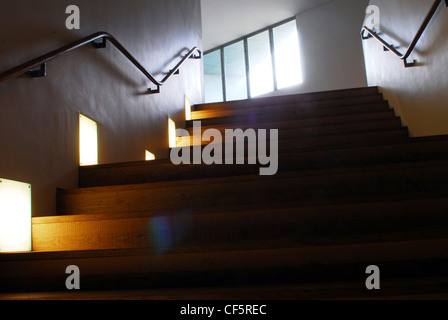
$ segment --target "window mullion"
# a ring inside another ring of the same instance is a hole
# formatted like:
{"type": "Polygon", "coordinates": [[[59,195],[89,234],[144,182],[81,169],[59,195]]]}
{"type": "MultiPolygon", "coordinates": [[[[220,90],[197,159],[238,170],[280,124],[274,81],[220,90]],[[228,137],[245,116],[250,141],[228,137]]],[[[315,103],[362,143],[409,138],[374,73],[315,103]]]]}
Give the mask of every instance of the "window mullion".
{"type": "Polygon", "coordinates": [[[274,37],[273,28],[270,28],[269,31],[269,37],[271,54],[272,66],[273,77],[274,87],[274,91],[277,91],[278,89],[277,77],[276,66],[275,54],[274,41],[274,37]]]}

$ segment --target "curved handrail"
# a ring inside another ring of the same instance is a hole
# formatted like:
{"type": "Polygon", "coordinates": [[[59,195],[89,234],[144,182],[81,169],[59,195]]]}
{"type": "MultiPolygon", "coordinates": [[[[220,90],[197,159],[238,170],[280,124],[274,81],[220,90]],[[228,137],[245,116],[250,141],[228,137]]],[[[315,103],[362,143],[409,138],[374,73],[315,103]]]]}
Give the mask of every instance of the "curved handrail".
{"type": "Polygon", "coordinates": [[[193,47],[180,61],[164,78],[163,80],[159,81],[146,70],[119,41],[110,34],[106,32],[99,32],[73,42],[18,66],[0,74],[0,84],[13,79],[23,74],[28,73],[31,75],[41,76],[45,76],[44,68],[46,63],[60,56],[68,53],[83,46],[91,43],[97,48],[104,48],[106,45],[106,40],[108,40],[152,83],[157,86],[157,89],[148,89],[148,93],[160,93],[160,87],[163,86],[172,75],[177,74],[179,69],[189,58],[200,59],[202,54],[198,47],[193,47]],[[42,73],[30,70],[40,66],[41,66],[42,73]],[[94,42],[100,40],[100,39],[104,41],[100,44],[94,42]],[[196,51],[199,55],[194,55],[196,51]]]}
{"type": "MultiPolygon", "coordinates": [[[[379,41],[385,48],[393,53],[400,59],[404,61],[405,67],[411,67],[416,65],[416,60],[413,60],[413,62],[409,62],[407,61],[410,56],[415,48],[418,42],[435,14],[440,4],[444,0],[436,0],[426,17],[412,42],[409,46],[407,50],[404,54],[397,50],[394,46],[390,44],[381,37],[375,31],[370,29],[366,26],[363,27],[361,33],[363,41],[372,37],[379,41]],[[369,33],[366,37],[365,32],[369,33]]],[[[447,7],[448,5],[448,0],[445,0],[447,7]]]]}

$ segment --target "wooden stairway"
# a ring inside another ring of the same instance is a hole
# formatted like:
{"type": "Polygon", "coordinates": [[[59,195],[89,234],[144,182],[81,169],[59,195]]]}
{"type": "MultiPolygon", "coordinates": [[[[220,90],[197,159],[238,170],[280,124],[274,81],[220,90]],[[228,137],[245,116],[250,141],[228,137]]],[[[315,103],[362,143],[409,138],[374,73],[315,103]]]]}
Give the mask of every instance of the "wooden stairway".
{"type": "Polygon", "coordinates": [[[202,129],[279,129],[278,173],[273,176],[259,176],[259,165],[174,165],[168,160],[100,165],[80,168],[79,189],[61,190],[58,195],[59,216],[33,218],[33,253],[0,254],[0,298],[9,299],[324,299],[389,299],[412,298],[419,299],[448,298],[448,137],[411,138],[377,88],[373,87],[195,106],[187,126],[191,134],[194,120],[202,120],[202,129]],[[65,268],[76,264],[81,270],[81,290],[69,292],[65,287],[65,268]],[[381,271],[381,289],[369,291],[365,288],[366,267],[377,264],[381,271]]]}

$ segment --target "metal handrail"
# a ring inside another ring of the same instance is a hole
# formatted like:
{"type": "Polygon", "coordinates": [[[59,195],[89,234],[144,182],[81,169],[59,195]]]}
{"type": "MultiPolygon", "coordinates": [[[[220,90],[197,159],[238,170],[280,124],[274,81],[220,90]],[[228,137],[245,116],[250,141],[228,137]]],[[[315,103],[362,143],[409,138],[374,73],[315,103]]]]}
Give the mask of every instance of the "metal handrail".
{"type": "MultiPolygon", "coordinates": [[[[375,31],[370,29],[366,26],[362,27],[361,36],[363,40],[365,40],[373,37],[377,40],[383,45],[385,49],[393,53],[400,59],[404,61],[405,67],[410,67],[415,66],[417,61],[413,60],[412,62],[408,62],[408,59],[412,53],[424,32],[431,21],[436,12],[440,5],[443,0],[436,0],[426,17],[412,42],[409,46],[407,50],[404,54],[399,51],[392,45],[386,41],[375,31]],[[369,35],[365,36],[366,31],[369,35]]],[[[447,6],[448,8],[448,0],[445,0],[447,6]]]]}
{"type": "Polygon", "coordinates": [[[148,89],[148,93],[160,93],[160,87],[164,85],[174,74],[178,74],[180,68],[189,58],[198,59],[202,58],[202,54],[198,47],[193,47],[167,75],[160,81],[156,80],[154,76],[149,73],[132,55],[119,41],[110,34],[106,32],[99,32],[76,41],[20,65],[0,74],[0,84],[13,79],[23,74],[27,74],[33,77],[46,76],[46,63],[60,56],[68,53],[87,44],[91,44],[96,48],[105,48],[108,39],[146,78],[158,88],[154,89],[148,89]],[[38,67],[40,67],[40,70],[32,70],[38,67]],[[95,42],[102,39],[101,43],[95,42]]]}

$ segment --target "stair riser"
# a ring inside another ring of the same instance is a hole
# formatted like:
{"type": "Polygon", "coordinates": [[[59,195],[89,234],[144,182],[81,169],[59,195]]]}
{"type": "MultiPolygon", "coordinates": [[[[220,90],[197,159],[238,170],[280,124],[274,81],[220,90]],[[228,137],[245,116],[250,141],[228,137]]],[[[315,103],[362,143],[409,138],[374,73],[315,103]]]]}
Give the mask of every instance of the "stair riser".
{"type": "Polygon", "coordinates": [[[417,271],[428,276],[441,276],[447,274],[448,260],[447,240],[425,240],[427,241],[325,247],[223,252],[214,252],[166,255],[140,255],[67,258],[54,258],[50,261],[41,260],[15,261],[1,261],[0,266],[0,288],[4,293],[22,289],[43,291],[56,290],[65,291],[66,267],[70,265],[77,265],[81,272],[81,290],[119,289],[128,288],[136,289],[143,288],[226,285],[284,283],[293,283],[301,281],[351,281],[358,280],[363,288],[366,279],[365,268],[372,264],[381,265],[382,280],[415,275],[417,271]]]}
{"type": "Polygon", "coordinates": [[[33,251],[95,250],[106,249],[147,248],[155,254],[189,251],[216,250],[231,250],[236,246],[241,249],[255,249],[259,250],[278,247],[313,245],[335,245],[360,243],[372,241],[396,241],[413,240],[423,236],[427,239],[441,237],[448,231],[448,217],[445,212],[448,207],[448,199],[429,199],[425,200],[382,204],[371,203],[352,206],[342,206],[315,208],[301,208],[287,207],[281,210],[265,210],[234,213],[210,214],[199,214],[193,210],[188,211],[183,214],[152,214],[148,212],[147,217],[135,218],[120,218],[105,220],[73,221],[54,223],[43,223],[44,219],[36,219],[42,223],[33,223],[33,251]]]}
{"type": "Polygon", "coordinates": [[[253,176],[247,176],[228,178],[207,179],[200,181],[187,180],[182,183],[171,182],[117,187],[103,187],[60,192],[58,199],[58,214],[88,214],[108,212],[115,213],[182,208],[193,208],[198,207],[272,203],[296,200],[307,201],[318,201],[336,199],[343,199],[348,201],[357,197],[374,197],[380,195],[391,195],[408,192],[430,192],[448,189],[448,168],[435,168],[413,168],[405,170],[378,172],[352,173],[348,170],[345,174],[314,176],[303,176],[286,173],[271,177],[253,176]]]}
{"type": "Polygon", "coordinates": [[[236,101],[232,101],[223,103],[214,103],[204,104],[193,106],[197,110],[228,109],[248,108],[255,106],[259,107],[276,105],[277,106],[281,106],[286,104],[303,103],[314,101],[345,99],[356,100],[361,97],[374,96],[382,95],[378,93],[378,88],[373,87],[371,88],[363,88],[352,90],[325,92],[287,96],[282,96],[266,98],[236,101]]]}
{"type": "MultiPolygon", "coordinates": [[[[258,122],[252,119],[248,121],[234,118],[221,118],[201,120],[202,127],[226,126],[229,128],[253,128],[251,127],[264,129],[271,128],[278,128],[272,123],[279,123],[279,128],[284,127],[311,127],[331,125],[356,123],[366,121],[395,118],[395,112],[391,110],[373,113],[367,113],[347,115],[343,115],[331,117],[322,117],[296,120],[288,118],[285,118],[278,120],[270,118],[258,119],[258,122]],[[267,127],[263,126],[266,122],[267,127]]],[[[187,129],[193,126],[193,121],[186,121],[187,129]]]]}
{"type": "Polygon", "coordinates": [[[227,108],[203,110],[196,110],[191,113],[194,118],[226,117],[231,116],[240,116],[248,114],[274,114],[280,112],[284,114],[286,113],[299,114],[303,112],[308,113],[306,112],[328,109],[340,110],[349,107],[364,109],[368,106],[381,103],[388,109],[388,104],[381,95],[374,96],[360,97],[353,99],[343,99],[311,102],[276,105],[260,106],[237,108],[227,108]]]}
{"type": "MultiPolygon", "coordinates": [[[[384,141],[384,142],[397,141],[403,141],[409,138],[408,130],[405,128],[398,127],[392,130],[373,132],[364,132],[335,135],[331,135],[323,137],[299,137],[285,134],[283,131],[279,131],[277,135],[278,139],[278,149],[290,149],[294,147],[303,147],[314,148],[325,146],[339,147],[349,145],[361,145],[365,143],[384,141]]],[[[178,142],[177,147],[184,147],[202,144],[204,146],[210,144],[210,141],[206,141],[202,140],[198,137],[183,137],[182,140],[178,142]]],[[[226,143],[227,139],[225,133],[218,138],[218,144],[226,143]]],[[[254,134],[257,141],[250,141],[257,143],[259,136],[257,131],[246,131],[254,134]]],[[[267,130],[266,141],[270,141],[273,133],[267,130]]],[[[216,144],[216,141],[211,142],[216,144]]],[[[229,139],[233,138],[231,135],[229,139]]],[[[244,140],[247,142],[248,138],[244,140]]]]}
{"type": "MultiPolygon", "coordinates": [[[[308,128],[279,126],[278,123],[274,123],[258,126],[245,126],[242,130],[252,129],[256,130],[263,129],[278,129],[282,136],[291,137],[306,137],[336,135],[352,133],[359,133],[373,131],[377,131],[397,129],[402,127],[401,118],[393,118],[391,119],[382,119],[374,121],[350,124],[309,127],[308,128]]],[[[217,126],[215,127],[201,127],[201,134],[202,136],[207,129],[216,129],[220,131],[223,136],[226,129],[238,129],[236,128],[229,128],[225,126],[217,126]]],[[[193,128],[188,128],[189,135],[193,137],[194,133],[193,128]]]]}
{"type": "MultiPolygon", "coordinates": [[[[299,170],[325,169],[338,167],[371,165],[389,163],[444,159],[448,158],[448,142],[441,141],[429,143],[410,143],[363,148],[307,152],[293,152],[289,149],[284,153],[279,153],[279,160],[278,173],[299,170]]],[[[226,166],[216,165],[212,166],[202,165],[182,165],[176,166],[169,163],[154,165],[149,162],[144,165],[131,164],[120,166],[80,167],[80,188],[112,185],[145,183],[154,182],[208,178],[213,177],[223,177],[231,175],[259,174],[259,165],[248,165],[226,166]]]]}
{"type": "Polygon", "coordinates": [[[390,110],[387,103],[384,102],[370,105],[359,106],[328,109],[322,109],[296,112],[298,111],[284,112],[276,112],[269,114],[258,113],[255,111],[252,113],[246,113],[238,115],[222,117],[218,115],[214,117],[204,118],[205,114],[202,114],[193,112],[191,121],[187,121],[187,126],[192,126],[192,122],[197,120],[201,120],[204,126],[217,125],[225,124],[230,125],[253,123],[293,120],[316,119],[328,117],[335,117],[353,115],[378,113],[391,111],[393,114],[393,110],[390,110]]]}

